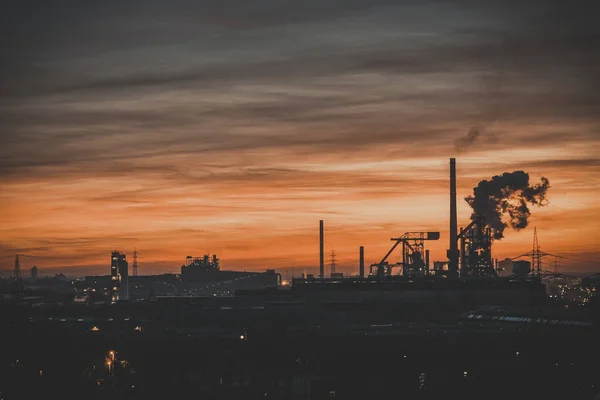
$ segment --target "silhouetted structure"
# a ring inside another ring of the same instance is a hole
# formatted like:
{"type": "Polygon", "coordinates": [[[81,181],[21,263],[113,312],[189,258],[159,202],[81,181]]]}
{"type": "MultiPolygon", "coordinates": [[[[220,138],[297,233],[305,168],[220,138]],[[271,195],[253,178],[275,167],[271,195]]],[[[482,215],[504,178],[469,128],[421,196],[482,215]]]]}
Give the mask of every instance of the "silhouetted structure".
{"type": "Polygon", "coordinates": [[[38,276],[38,268],[34,265],[31,269],[31,281],[36,281],[38,276]]]}
{"type": "Polygon", "coordinates": [[[332,277],[336,276],[336,256],[334,250],[332,250],[330,256],[330,276],[332,277]]]}
{"type": "Polygon", "coordinates": [[[522,260],[518,260],[520,261],[513,261],[512,264],[512,274],[520,278],[523,278],[527,276],[531,271],[531,263],[528,261],[522,260]]]}
{"type": "Polygon", "coordinates": [[[371,265],[371,275],[376,275],[380,277],[391,276],[393,267],[402,267],[402,275],[412,277],[423,277],[428,274],[427,267],[425,260],[424,240],[438,240],[440,236],[440,232],[407,232],[399,238],[391,238],[391,240],[396,242],[379,263],[371,265]],[[401,263],[395,264],[389,264],[386,260],[400,243],[402,243],[402,259],[401,263]]]}
{"type": "Polygon", "coordinates": [[[364,246],[360,246],[359,255],[359,276],[360,278],[364,278],[364,246]]]}
{"type": "Polygon", "coordinates": [[[189,256],[186,257],[186,262],[181,268],[181,281],[190,283],[194,282],[198,283],[203,282],[234,282],[238,284],[244,283],[253,286],[267,287],[270,286],[277,286],[282,277],[273,270],[267,270],[264,272],[251,272],[241,271],[221,270],[220,262],[215,253],[211,258],[208,254],[201,257],[189,256]]]}
{"type": "Polygon", "coordinates": [[[459,235],[460,243],[460,272],[462,277],[478,277],[482,278],[489,277],[494,277],[497,275],[492,262],[491,253],[492,242],[491,229],[485,223],[483,215],[479,215],[463,230],[462,228],[459,235]]]}
{"type": "Polygon", "coordinates": [[[111,255],[111,280],[112,284],[111,291],[111,302],[114,303],[121,300],[128,300],[129,291],[128,284],[128,265],[125,254],[115,250],[111,255]]]}
{"type": "Polygon", "coordinates": [[[320,232],[320,266],[319,275],[320,279],[325,277],[324,270],[324,233],[323,220],[319,220],[320,232]]]}
{"type": "Polygon", "coordinates": [[[446,261],[434,261],[433,264],[433,275],[438,278],[441,278],[448,275],[449,267],[448,268],[449,263],[446,261]]]}
{"type": "Polygon", "coordinates": [[[534,233],[533,246],[531,255],[532,259],[532,273],[539,275],[541,271],[541,260],[543,256],[548,254],[541,252],[539,245],[537,234],[537,227],[534,227],[534,233]]]}
{"type": "Polygon", "coordinates": [[[450,161],[450,238],[449,249],[447,253],[448,261],[448,275],[455,278],[458,277],[459,256],[457,231],[458,227],[457,218],[456,185],[456,162],[455,158],[451,158],[450,161]]]}
{"type": "Polygon", "coordinates": [[[15,263],[13,273],[14,285],[13,290],[13,294],[16,299],[22,298],[24,294],[24,287],[20,269],[19,255],[15,255],[15,263]]]}
{"type": "Polygon", "coordinates": [[[133,276],[138,276],[138,270],[137,255],[137,251],[138,250],[134,249],[133,258],[133,276]]]}

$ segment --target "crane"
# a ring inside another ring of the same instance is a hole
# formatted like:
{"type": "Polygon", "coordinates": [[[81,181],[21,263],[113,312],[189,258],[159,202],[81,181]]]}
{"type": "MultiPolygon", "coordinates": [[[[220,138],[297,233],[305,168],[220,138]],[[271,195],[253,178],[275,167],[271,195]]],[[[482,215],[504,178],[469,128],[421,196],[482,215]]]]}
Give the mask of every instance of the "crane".
{"type": "Polygon", "coordinates": [[[427,274],[428,262],[428,254],[424,248],[424,240],[438,240],[440,236],[440,232],[407,232],[399,237],[389,239],[395,242],[391,249],[388,252],[378,263],[371,265],[371,271],[370,275],[379,277],[392,276],[392,268],[401,266],[403,276],[422,276],[427,274]],[[402,244],[402,262],[391,265],[386,261],[399,244],[402,244]]]}

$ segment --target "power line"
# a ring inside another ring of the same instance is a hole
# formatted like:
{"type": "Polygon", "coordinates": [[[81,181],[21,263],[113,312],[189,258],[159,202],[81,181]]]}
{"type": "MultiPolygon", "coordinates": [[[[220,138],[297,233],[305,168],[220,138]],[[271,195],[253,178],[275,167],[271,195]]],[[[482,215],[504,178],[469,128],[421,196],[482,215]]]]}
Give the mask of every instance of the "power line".
{"type": "Polygon", "coordinates": [[[51,259],[64,259],[64,257],[56,256],[49,256],[33,255],[18,253],[12,255],[1,257],[0,258],[1,259],[13,259],[17,255],[20,257],[34,258],[51,259]]]}
{"type": "Polygon", "coordinates": [[[561,255],[549,254],[552,256],[559,258],[566,259],[579,262],[600,265],[600,262],[596,261],[595,261],[580,259],[572,257],[560,256],[561,255]]]}
{"type": "Polygon", "coordinates": [[[600,264],[599,262],[595,261],[579,259],[574,257],[562,256],[546,252],[541,251],[540,248],[537,236],[537,228],[534,228],[534,232],[533,247],[532,251],[525,253],[510,259],[514,261],[519,258],[524,257],[531,257],[532,263],[531,267],[531,271],[532,275],[538,274],[539,277],[543,274],[547,276],[550,275],[554,275],[556,276],[561,275],[565,276],[567,275],[557,273],[557,259],[559,258],[578,262],[583,263],[588,263],[598,265],[600,264]],[[541,271],[542,258],[546,256],[550,256],[555,258],[555,269],[554,273],[547,271],[541,271]]]}
{"type": "MultiPolygon", "coordinates": [[[[567,257],[545,252],[544,254],[550,256],[563,259],[568,259],[568,260],[599,265],[600,265],[600,262],[598,261],[585,260],[572,257],[567,257]]],[[[530,257],[532,253],[525,253],[515,257],[511,258],[511,260],[515,260],[522,257],[530,257]]]]}

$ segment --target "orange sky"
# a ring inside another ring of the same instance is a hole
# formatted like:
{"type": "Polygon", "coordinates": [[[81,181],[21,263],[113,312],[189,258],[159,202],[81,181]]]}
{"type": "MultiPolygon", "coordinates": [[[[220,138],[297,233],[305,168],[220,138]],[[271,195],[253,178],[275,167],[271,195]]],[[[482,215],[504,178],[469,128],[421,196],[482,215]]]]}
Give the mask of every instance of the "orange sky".
{"type": "MultiPolygon", "coordinates": [[[[0,22],[2,36],[14,38],[1,48],[8,61],[0,67],[0,256],[7,257],[19,252],[38,257],[22,259],[24,269],[35,263],[43,272],[86,266],[96,273],[108,270],[110,250],[139,251],[140,273],[177,272],[186,255],[218,254],[225,269],[300,269],[318,266],[318,220],[325,220],[327,253],[335,249],[340,271],[357,271],[358,247],[364,244],[368,263],[376,262],[389,250],[390,238],[408,231],[440,230],[442,239],[428,244],[433,260],[443,260],[448,243],[448,158],[457,157],[460,225],[468,224],[470,211],[463,199],[481,179],[516,170],[528,172],[533,183],[545,175],[550,181],[549,206],[532,209],[530,227],[520,232],[508,230],[494,248],[494,258],[513,257],[530,250],[535,225],[543,251],[584,260],[600,259],[600,134],[598,78],[597,24],[563,3],[542,10],[524,1],[505,8],[477,2],[464,6],[438,1],[424,3],[371,1],[347,10],[344,2],[302,1],[285,8],[227,0],[228,6],[169,5],[149,0],[133,11],[111,1],[92,11],[82,5],[49,9],[17,8],[0,22]],[[482,135],[459,154],[455,145],[475,125],[482,135]]],[[[560,259],[560,271],[596,270],[593,264],[560,259]]],[[[13,260],[6,259],[0,269],[11,270],[13,260]]]]}
{"type": "MultiPolygon", "coordinates": [[[[285,269],[318,266],[318,219],[325,219],[325,250],[335,249],[340,271],[356,271],[359,245],[365,245],[367,263],[376,262],[390,247],[389,239],[407,231],[438,230],[442,233],[441,241],[428,243],[433,260],[442,260],[448,245],[448,159],[439,157],[398,158],[386,157],[381,160],[339,159],[329,161],[315,157],[297,166],[293,154],[276,159],[265,157],[262,166],[255,169],[226,170],[196,181],[188,177],[198,171],[190,158],[179,173],[144,172],[116,177],[62,178],[12,182],[2,194],[4,254],[10,254],[12,249],[32,255],[63,257],[65,262],[52,259],[23,259],[24,266],[34,262],[40,267],[108,264],[109,251],[114,248],[130,253],[136,247],[140,254],[140,272],[176,271],[186,255],[219,254],[225,269],[285,269]]],[[[521,168],[529,171],[534,182],[542,174],[550,179],[549,204],[546,208],[533,208],[530,227],[537,226],[543,251],[587,259],[597,256],[600,209],[594,199],[598,197],[599,177],[591,172],[596,168],[554,166],[546,159],[535,159],[535,151],[490,151],[458,156],[458,199],[469,194],[477,182],[494,174],[521,168]]],[[[507,230],[506,237],[494,246],[494,256],[500,258],[517,256],[531,249],[532,228],[518,232],[507,230]]],[[[567,160],[571,149],[549,147],[538,151],[541,155],[567,160]]],[[[470,213],[467,203],[459,201],[459,220],[463,226],[467,224],[470,213]]],[[[590,268],[560,259],[561,270],[590,268]]],[[[576,162],[592,149],[578,149],[576,162]]]]}

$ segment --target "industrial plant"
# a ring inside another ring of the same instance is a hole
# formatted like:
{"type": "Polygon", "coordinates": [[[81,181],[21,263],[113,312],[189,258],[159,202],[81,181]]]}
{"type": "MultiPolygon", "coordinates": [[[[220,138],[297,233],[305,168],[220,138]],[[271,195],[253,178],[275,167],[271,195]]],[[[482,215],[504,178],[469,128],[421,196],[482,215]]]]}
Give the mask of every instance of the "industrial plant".
{"type": "MultiPolygon", "coordinates": [[[[450,158],[449,243],[446,260],[430,262],[430,252],[426,248],[426,242],[440,239],[440,232],[407,232],[400,236],[391,238],[393,245],[380,261],[370,266],[368,275],[365,275],[364,256],[364,247],[360,247],[358,276],[338,277],[326,277],[324,267],[324,220],[319,222],[320,262],[319,277],[311,275],[292,279],[291,292],[303,296],[311,296],[350,301],[372,301],[376,299],[401,304],[405,302],[420,305],[444,303],[467,307],[490,305],[503,306],[524,306],[543,303],[546,296],[545,287],[542,283],[539,269],[532,270],[529,262],[521,260],[516,263],[512,275],[505,277],[498,277],[498,261],[492,258],[493,234],[498,240],[505,227],[501,225],[493,232],[493,223],[488,223],[488,217],[479,210],[474,211],[469,224],[464,228],[458,228],[456,181],[456,159],[450,158]],[[401,261],[393,264],[388,263],[389,256],[398,248],[401,252],[401,261]]],[[[527,180],[516,183],[510,182],[509,188],[513,192],[520,190],[526,192],[522,195],[532,203],[539,204],[548,187],[547,179],[540,185],[529,186],[527,180]]],[[[497,208],[490,210],[494,219],[500,220],[497,208]]],[[[479,195],[489,197],[495,194],[488,191],[479,195]]],[[[508,180],[511,174],[504,174],[503,179],[508,180]]],[[[517,214],[514,210],[510,210],[513,218],[517,214]]],[[[509,206],[502,204],[504,211],[509,206]]],[[[468,198],[473,204],[477,200],[468,198]]],[[[521,226],[527,222],[520,220],[521,226]]]]}
{"type": "MultiPolygon", "coordinates": [[[[216,399],[395,399],[399,398],[438,399],[450,393],[464,399],[494,398],[503,399],[563,398],[592,400],[600,391],[598,375],[586,365],[600,354],[596,339],[600,322],[597,291],[600,281],[598,274],[581,279],[546,271],[541,266],[541,258],[550,254],[540,250],[535,229],[533,250],[516,258],[501,260],[493,258],[493,244],[504,236],[506,228],[522,229],[528,226],[529,205],[544,205],[549,182],[530,185],[528,175],[520,170],[481,181],[467,201],[473,210],[468,223],[458,226],[455,158],[449,164],[449,232],[446,260],[432,260],[427,244],[444,239],[438,231],[411,231],[390,238],[390,249],[374,263],[365,266],[365,246],[358,246],[356,273],[345,275],[335,270],[335,254],[332,250],[330,273],[325,272],[325,220],[318,221],[319,275],[305,274],[285,282],[275,269],[253,272],[224,269],[217,255],[186,256],[178,274],[139,275],[138,254],[134,249],[132,275],[125,251],[112,251],[105,275],[95,275],[69,281],[63,276],[42,279],[34,266],[29,279],[21,277],[19,255],[15,256],[13,279],[1,281],[5,301],[0,303],[11,340],[28,346],[15,346],[2,353],[0,375],[11,378],[2,390],[5,399],[32,398],[60,390],[64,398],[79,398],[83,395],[132,399],[202,397],[216,399]],[[389,262],[394,252],[400,253],[398,263],[389,262]]],[[[317,236],[315,227],[315,262],[317,236]]]]}

